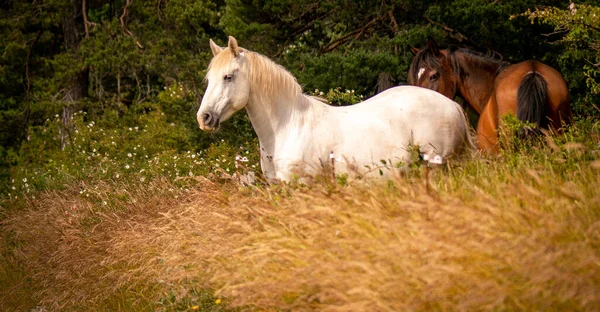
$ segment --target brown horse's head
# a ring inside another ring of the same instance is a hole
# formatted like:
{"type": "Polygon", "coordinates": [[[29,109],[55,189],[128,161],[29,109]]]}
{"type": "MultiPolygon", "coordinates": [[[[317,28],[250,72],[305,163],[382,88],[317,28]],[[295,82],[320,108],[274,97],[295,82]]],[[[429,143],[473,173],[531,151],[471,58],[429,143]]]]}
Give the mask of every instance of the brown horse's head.
{"type": "Polygon", "coordinates": [[[430,89],[438,92],[451,99],[455,98],[459,77],[459,67],[450,50],[440,50],[437,44],[433,39],[429,39],[428,45],[417,52],[409,69],[408,79],[410,84],[430,89]]]}

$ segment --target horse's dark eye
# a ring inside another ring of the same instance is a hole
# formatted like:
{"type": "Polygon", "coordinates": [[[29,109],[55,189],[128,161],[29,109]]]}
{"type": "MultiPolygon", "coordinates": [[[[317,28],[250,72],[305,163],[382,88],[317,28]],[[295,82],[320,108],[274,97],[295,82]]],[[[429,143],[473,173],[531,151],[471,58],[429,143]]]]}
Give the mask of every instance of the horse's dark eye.
{"type": "Polygon", "coordinates": [[[233,75],[232,74],[228,74],[224,76],[224,81],[231,81],[233,79],[233,75]]]}
{"type": "Polygon", "coordinates": [[[440,76],[439,72],[437,73],[436,73],[430,76],[429,79],[431,81],[436,81],[439,77],[440,76]]]}

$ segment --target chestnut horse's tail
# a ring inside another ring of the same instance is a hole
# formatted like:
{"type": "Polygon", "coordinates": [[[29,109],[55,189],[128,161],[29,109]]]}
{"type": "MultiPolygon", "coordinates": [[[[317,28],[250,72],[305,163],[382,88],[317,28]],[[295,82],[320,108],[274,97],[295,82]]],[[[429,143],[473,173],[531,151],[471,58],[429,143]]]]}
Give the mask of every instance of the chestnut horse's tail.
{"type": "Polygon", "coordinates": [[[522,79],[518,89],[517,98],[517,118],[523,122],[532,123],[541,128],[547,127],[546,111],[547,103],[547,85],[545,80],[539,72],[533,71],[529,71],[522,79]]]}

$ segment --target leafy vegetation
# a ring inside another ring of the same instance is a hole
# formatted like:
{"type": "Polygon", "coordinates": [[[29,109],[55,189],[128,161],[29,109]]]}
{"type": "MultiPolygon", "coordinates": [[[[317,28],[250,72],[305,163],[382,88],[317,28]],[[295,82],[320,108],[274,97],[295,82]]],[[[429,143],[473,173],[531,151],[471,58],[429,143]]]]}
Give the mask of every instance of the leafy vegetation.
{"type": "Polygon", "coordinates": [[[567,71],[566,78],[572,81],[576,80],[584,82],[588,92],[584,95],[582,100],[575,102],[575,109],[581,113],[588,114],[597,114],[598,108],[597,102],[600,97],[600,7],[589,5],[571,3],[568,8],[561,8],[551,7],[542,9],[538,8],[534,11],[529,10],[523,14],[533,20],[537,20],[554,26],[555,33],[563,35],[557,42],[569,48],[559,54],[558,58],[562,69],[577,63],[581,70],[573,72],[567,71]]]}
{"type": "Polygon", "coordinates": [[[600,197],[598,190],[600,126],[599,7],[593,2],[511,0],[499,2],[454,0],[447,1],[185,0],[71,0],[23,1],[9,0],[0,4],[0,198],[0,310],[105,310],[224,311],[232,309],[299,310],[331,309],[446,310],[598,310],[600,284],[598,268],[600,197]],[[499,53],[512,62],[535,57],[562,71],[568,82],[577,122],[560,135],[543,134],[529,141],[515,140],[518,121],[506,118],[500,157],[474,155],[446,166],[427,169],[425,163],[415,163],[389,182],[375,182],[325,175],[309,185],[265,185],[260,175],[258,145],[246,115],[237,113],[216,135],[199,132],[195,114],[205,86],[203,80],[210,57],[209,37],[223,45],[227,35],[236,36],[242,46],[263,53],[292,71],[307,93],[337,105],[351,105],[393,85],[405,83],[413,48],[425,45],[427,38],[499,53]]]}

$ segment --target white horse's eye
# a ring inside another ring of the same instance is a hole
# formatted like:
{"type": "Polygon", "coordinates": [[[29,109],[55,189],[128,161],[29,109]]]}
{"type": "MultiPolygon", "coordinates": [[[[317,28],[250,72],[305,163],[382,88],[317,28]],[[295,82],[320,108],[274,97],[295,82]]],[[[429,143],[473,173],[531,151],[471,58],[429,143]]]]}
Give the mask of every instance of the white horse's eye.
{"type": "Polygon", "coordinates": [[[233,75],[232,74],[228,74],[224,76],[224,81],[231,81],[233,79],[233,75]]]}

